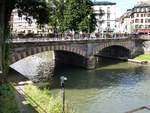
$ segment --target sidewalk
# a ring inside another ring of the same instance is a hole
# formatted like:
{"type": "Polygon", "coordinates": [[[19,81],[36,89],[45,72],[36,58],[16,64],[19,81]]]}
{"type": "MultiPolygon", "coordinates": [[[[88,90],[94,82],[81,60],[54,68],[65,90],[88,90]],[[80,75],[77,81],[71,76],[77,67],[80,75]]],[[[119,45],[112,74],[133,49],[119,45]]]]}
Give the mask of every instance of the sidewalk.
{"type": "Polygon", "coordinates": [[[15,93],[17,104],[18,102],[18,108],[19,106],[20,113],[38,113],[34,108],[34,106],[31,106],[25,99],[25,98],[24,94],[22,90],[23,90],[25,84],[29,84],[32,82],[30,81],[26,78],[20,74],[14,71],[10,73],[8,79],[9,82],[12,83],[16,91],[15,93]]]}
{"type": "Polygon", "coordinates": [[[21,113],[38,113],[38,112],[34,110],[33,106],[32,106],[29,104],[28,103],[25,99],[24,95],[21,89],[23,89],[24,86],[20,86],[19,85],[15,86],[16,92],[16,101],[17,101],[20,112],[21,113]]]}

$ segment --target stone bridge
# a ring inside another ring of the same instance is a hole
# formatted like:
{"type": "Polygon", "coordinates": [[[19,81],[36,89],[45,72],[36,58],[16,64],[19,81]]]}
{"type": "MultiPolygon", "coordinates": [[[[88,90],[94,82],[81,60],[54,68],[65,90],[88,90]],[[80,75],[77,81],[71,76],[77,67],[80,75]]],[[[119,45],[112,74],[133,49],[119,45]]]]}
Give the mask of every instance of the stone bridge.
{"type": "Polygon", "coordinates": [[[96,56],[99,55],[107,56],[112,57],[117,57],[130,58],[140,53],[141,51],[140,46],[135,43],[137,43],[137,39],[135,42],[135,40],[130,38],[126,38],[122,39],[123,38],[113,39],[69,39],[61,39],[53,38],[55,39],[45,38],[34,38],[22,39],[18,38],[20,39],[13,39],[12,41],[11,60],[11,64],[16,62],[31,55],[35,55],[35,54],[47,51],[54,51],[55,53],[55,59],[60,62],[66,63],[66,62],[71,64],[87,68],[87,69],[91,69],[95,68],[96,62],[96,56]]]}

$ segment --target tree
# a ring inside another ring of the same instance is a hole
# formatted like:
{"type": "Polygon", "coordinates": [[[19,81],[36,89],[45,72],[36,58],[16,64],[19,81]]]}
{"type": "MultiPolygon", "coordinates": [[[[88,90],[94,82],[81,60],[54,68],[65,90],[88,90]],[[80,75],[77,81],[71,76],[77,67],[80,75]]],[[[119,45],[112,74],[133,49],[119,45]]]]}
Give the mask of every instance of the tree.
{"type": "Polygon", "coordinates": [[[94,16],[92,7],[93,3],[89,0],[53,0],[53,3],[55,7],[55,16],[50,20],[55,20],[55,25],[57,25],[58,26],[60,31],[63,32],[67,30],[72,30],[77,31],[81,30],[82,31],[88,31],[88,27],[90,26],[91,28],[90,30],[91,32],[95,30],[96,22],[95,16],[94,16]],[[90,18],[88,18],[88,15],[90,15],[90,18]]]}
{"type": "Polygon", "coordinates": [[[58,29],[61,29],[63,18],[63,7],[65,6],[62,6],[62,2],[63,4],[62,0],[49,0],[49,4],[51,7],[52,13],[51,11],[52,15],[49,19],[49,25],[53,27],[54,28],[54,32],[56,32],[58,27],[60,28],[58,29]]]}
{"type": "Polygon", "coordinates": [[[93,5],[92,1],[88,0],[68,0],[67,7],[68,5],[67,9],[65,17],[66,17],[64,24],[65,22],[67,27],[68,26],[69,29],[72,29],[76,31],[83,31],[88,32],[89,27],[90,28],[90,32],[94,31],[95,29],[96,24],[96,20],[94,15],[92,7],[93,5]]]}
{"type": "Polygon", "coordinates": [[[50,13],[50,9],[48,5],[45,0],[1,0],[0,3],[1,8],[0,13],[0,23],[1,46],[0,47],[1,51],[0,56],[2,63],[3,73],[5,76],[7,69],[9,65],[9,51],[10,43],[6,43],[10,37],[10,34],[9,23],[11,15],[13,9],[17,8],[18,10],[18,15],[20,16],[25,15],[28,22],[32,22],[31,21],[30,17],[32,16],[36,19],[38,23],[42,24],[50,22],[49,21],[50,13]]]}

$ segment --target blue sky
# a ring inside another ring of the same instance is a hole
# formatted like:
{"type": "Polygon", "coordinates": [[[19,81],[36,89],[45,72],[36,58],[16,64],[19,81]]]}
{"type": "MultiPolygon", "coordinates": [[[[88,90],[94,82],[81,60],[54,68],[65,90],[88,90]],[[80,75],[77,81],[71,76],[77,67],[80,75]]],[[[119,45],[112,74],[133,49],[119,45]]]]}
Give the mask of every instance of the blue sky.
{"type": "Polygon", "coordinates": [[[134,6],[137,2],[137,0],[107,0],[109,1],[116,2],[119,9],[123,12],[124,12],[128,9],[134,7],[134,6]]]}
{"type": "MultiPolygon", "coordinates": [[[[97,1],[107,1],[116,2],[117,4],[117,8],[119,9],[118,12],[120,10],[119,14],[120,12],[121,14],[125,12],[126,12],[127,9],[134,7],[134,6],[137,2],[139,0],[95,0],[97,1]]],[[[93,1],[94,1],[94,0],[93,0],[93,1]]]]}

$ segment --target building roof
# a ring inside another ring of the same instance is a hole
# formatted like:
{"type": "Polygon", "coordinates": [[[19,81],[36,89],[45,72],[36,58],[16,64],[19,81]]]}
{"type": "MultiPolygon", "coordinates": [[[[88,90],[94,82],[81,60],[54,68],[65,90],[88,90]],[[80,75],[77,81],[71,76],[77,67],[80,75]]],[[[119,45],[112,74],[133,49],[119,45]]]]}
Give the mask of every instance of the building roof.
{"type": "Polygon", "coordinates": [[[132,10],[133,13],[144,13],[142,12],[146,13],[149,13],[150,11],[150,5],[146,3],[143,3],[139,4],[133,7],[132,10]],[[147,8],[149,9],[146,9],[147,8]]]}
{"type": "Polygon", "coordinates": [[[141,4],[137,4],[137,5],[133,7],[136,8],[141,8],[146,7],[150,7],[150,4],[146,3],[139,3],[141,4]]]}
{"type": "Polygon", "coordinates": [[[116,5],[116,3],[107,1],[97,1],[93,2],[93,5],[116,5]]]}

